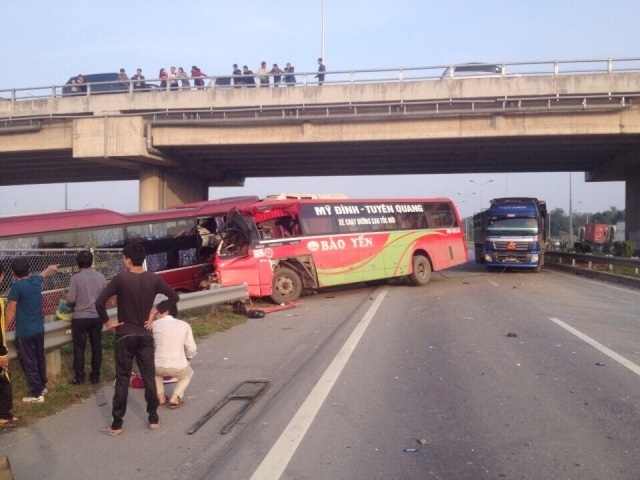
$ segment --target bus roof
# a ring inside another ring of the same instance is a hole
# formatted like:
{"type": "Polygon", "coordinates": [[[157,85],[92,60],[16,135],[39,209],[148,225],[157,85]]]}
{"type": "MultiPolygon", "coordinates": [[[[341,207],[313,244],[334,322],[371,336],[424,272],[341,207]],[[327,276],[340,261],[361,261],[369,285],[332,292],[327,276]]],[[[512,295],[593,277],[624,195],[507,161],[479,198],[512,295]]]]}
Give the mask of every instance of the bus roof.
{"type": "Polygon", "coordinates": [[[232,207],[241,208],[247,207],[257,202],[260,198],[253,196],[243,196],[218,199],[176,206],[164,210],[128,213],[124,214],[105,209],[93,209],[71,210],[5,217],[0,217],[0,237],[34,234],[48,232],[116,225],[186,218],[194,218],[228,212],[232,207]]]}

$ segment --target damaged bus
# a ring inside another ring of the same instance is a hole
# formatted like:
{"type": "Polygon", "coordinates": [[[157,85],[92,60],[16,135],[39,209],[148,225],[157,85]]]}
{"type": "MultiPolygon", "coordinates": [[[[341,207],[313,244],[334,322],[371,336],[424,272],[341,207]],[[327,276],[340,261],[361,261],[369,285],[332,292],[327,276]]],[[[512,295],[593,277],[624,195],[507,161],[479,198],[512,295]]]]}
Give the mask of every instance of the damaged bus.
{"type": "MultiPolygon", "coordinates": [[[[204,201],[172,207],[164,210],[128,213],[123,214],[109,210],[96,208],[4,217],[0,218],[0,260],[7,264],[14,255],[41,255],[52,249],[120,249],[129,243],[142,243],[147,251],[146,266],[148,270],[159,274],[177,292],[191,292],[205,287],[212,268],[212,261],[217,245],[216,230],[225,223],[227,212],[233,208],[242,208],[253,204],[260,199],[255,196],[243,196],[204,201]]],[[[69,266],[75,266],[75,253],[69,260],[69,266]]],[[[5,276],[8,282],[11,276],[5,276]]]]}
{"type": "Polygon", "coordinates": [[[220,242],[214,262],[218,282],[225,287],[247,282],[250,297],[269,297],[278,304],[297,300],[304,290],[362,282],[375,283],[405,276],[412,285],[424,285],[429,281],[431,273],[465,263],[468,257],[458,214],[452,200],[445,198],[423,199],[346,199],[336,195],[320,196],[288,196],[284,194],[229,212],[226,224],[219,230],[220,242]]]}

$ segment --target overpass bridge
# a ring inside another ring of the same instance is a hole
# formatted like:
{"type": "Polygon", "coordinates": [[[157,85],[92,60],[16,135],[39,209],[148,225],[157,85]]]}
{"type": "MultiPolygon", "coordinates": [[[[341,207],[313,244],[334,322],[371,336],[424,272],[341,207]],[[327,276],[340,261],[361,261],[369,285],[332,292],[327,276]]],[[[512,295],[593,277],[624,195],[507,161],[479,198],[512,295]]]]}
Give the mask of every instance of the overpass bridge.
{"type": "Polygon", "coordinates": [[[478,78],[452,78],[439,75],[448,66],[327,73],[323,87],[313,83],[311,73],[299,75],[300,83],[294,88],[236,88],[216,85],[214,77],[210,88],[178,91],[160,88],[142,92],[131,89],[111,94],[61,95],[62,86],[0,90],[0,149],[1,185],[140,179],[140,208],[145,210],[205,199],[209,186],[242,185],[246,177],[396,174],[534,172],[585,171],[587,181],[626,181],[627,232],[631,240],[640,241],[640,59],[605,60],[580,62],[543,62],[502,65],[503,75],[478,78]]]}

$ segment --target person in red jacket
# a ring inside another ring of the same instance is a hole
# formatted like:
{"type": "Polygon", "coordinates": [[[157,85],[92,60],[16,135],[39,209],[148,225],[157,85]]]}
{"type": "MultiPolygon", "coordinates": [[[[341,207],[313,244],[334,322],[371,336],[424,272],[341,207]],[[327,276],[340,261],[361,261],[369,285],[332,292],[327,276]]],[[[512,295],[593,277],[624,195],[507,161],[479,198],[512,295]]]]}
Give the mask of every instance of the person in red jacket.
{"type": "Polygon", "coordinates": [[[195,86],[199,89],[205,88],[204,87],[204,79],[201,77],[206,77],[206,74],[201,71],[197,66],[192,66],[191,73],[191,77],[195,78],[194,79],[194,86],[195,86]]]}

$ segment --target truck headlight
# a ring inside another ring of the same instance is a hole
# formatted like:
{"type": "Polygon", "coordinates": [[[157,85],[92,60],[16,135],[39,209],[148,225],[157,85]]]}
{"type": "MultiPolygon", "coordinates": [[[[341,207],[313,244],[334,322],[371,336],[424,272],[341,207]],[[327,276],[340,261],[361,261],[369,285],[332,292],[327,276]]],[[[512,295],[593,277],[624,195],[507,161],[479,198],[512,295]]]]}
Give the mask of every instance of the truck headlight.
{"type": "Polygon", "coordinates": [[[536,263],[539,262],[539,255],[537,254],[532,254],[531,257],[531,261],[532,263],[536,263]]]}

